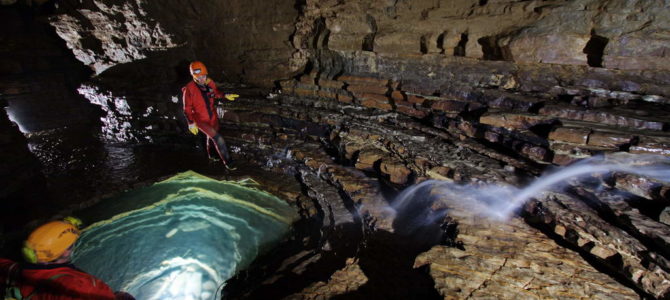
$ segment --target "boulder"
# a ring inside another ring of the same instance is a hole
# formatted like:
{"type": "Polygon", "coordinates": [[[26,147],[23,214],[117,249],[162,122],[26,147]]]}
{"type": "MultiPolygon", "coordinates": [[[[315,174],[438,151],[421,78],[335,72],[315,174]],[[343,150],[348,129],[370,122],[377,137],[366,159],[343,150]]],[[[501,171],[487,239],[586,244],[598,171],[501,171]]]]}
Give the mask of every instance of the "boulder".
{"type": "Polygon", "coordinates": [[[390,177],[390,181],[396,184],[406,184],[408,181],[408,176],[412,173],[410,169],[407,168],[403,162],[391,160],[383,159],[380,168],[382,173],[386,174],[390,177]]]}

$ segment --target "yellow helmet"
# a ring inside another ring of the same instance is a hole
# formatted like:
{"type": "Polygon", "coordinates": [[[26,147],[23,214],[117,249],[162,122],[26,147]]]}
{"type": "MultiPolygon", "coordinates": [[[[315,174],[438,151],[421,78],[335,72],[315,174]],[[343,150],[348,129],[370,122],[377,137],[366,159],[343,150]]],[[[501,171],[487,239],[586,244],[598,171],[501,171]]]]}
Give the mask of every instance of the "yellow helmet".
{"type": "Polygon", "coordinates": [[[54,221],[44,224],[33,231],[25,242],[23,250],[23,254],[27,261],[32,263],[43,262],[50,262],[57,259],[71,246],[76,242],[80,234],[79,228],[68,219],[63,221],[54,221]]]}

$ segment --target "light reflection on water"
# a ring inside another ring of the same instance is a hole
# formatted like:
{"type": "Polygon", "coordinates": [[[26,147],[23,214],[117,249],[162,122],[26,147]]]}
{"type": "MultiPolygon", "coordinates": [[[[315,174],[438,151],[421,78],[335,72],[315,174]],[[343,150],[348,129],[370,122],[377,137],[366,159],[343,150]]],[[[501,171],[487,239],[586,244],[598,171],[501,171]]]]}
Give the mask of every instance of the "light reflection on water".
{"type": "Polygon", "coordinates": [[[237,271],[246,266],[258,255],[285,236],[297,215],[285,202],[265,192],[233,182],[217,181],[189,171],[152,186],[132,191],[108,200],[84,212],[85,219],[104,220],[87,227],[77,245],[74,258],[75,264],[84,270],[101,278],[117,290],[125,290],[135,295],[137,299],[212,299],[221,285],[237,271]]]}

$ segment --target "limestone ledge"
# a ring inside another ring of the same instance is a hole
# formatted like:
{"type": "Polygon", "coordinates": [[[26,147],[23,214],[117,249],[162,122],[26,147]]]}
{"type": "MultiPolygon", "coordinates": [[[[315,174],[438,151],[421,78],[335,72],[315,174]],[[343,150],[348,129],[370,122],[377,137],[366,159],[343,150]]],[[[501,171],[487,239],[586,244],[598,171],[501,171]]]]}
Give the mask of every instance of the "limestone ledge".
{"type": "Polygon", "coordinates": [[[462,248],[437,246],[418,256],[415,261],[415,267],[428,265],[437,290],[447,299],[486,298],[509,299],[545,299],[550,298],[573,299],[639,299],[638,295],[633,291],[601,273],[581,259],[578,253],[564,248],[549,240],[540,232],[530,227],[517,217],[504,223],[490,221],[471,212],[451,208],[449,214],[458,224],[458,239],[462,244],[462,248]]]}
{"type": "MultiPolygon", "coordinates": [[[[486,147],[460,130],[427,126],[413,117],[396,112],[388,112],[340,102],[333,98],[284,96],[273,99],[272,104],[277,109],[265,108],[266,114],[258,114],[244,120],[232,118],[223,120],[245,132],[235,135],[249,142],[263,142],[271,145],[277,142],[303,139],[325,143],[338,151],[329,155],[320,150],[291,147],[292,157],[345,193],[366,214],[382,229],[390,228],[390,216],[384,213],[385,203],[381,200],[375,177],[388,185],[401,187],[431,178],[466,183],[506,182],[518,184],[514,171],[517,167],[526,171],[530,168],[496,151],[485,152],[486,147]],[[318,124],[329,124],[324,132],[304,129],[318,127],[318,124]],[[273,121],[272,127],[260,126],[259,120],[273,121]]],[[[621,198],[586,191],[576,196],[562,196],[561,204],[554,205],[551,199],[542,201],[541,209],[534,210],[537,204],[527,206],[531,220],[537,216],[543,225],[580,251],[615,271],[623,268],[622,275],[645,292],[660,297],[666,293],[664,285],[665,260],[660,249],[666,249],[669,234],[661,223],[647,212],[637,210],[621,198]],[[583,203],[593,203],[597,200],[610,205],[597,213],[583,203]],[[590,219],[594,225],[584,229],[580,220],[590,219]],[[628,232],[612,237],[602,232],[623,232],[628,232]],[[647,266],[643,262],[656,259],[655,266],[647,266]],[[575,233],[583,237],[574,241],[575,233]],[[617,257],[624,257],[623,263],[617,257]],[[601,218],[608,214],[612,217],[601,218]]],[[[575,121],[548,133],[551,141],[543,140],[553,148],[563,145],[569,149],[580,145],[607,151],[608,147],[620,147],[616,141],[633,142],[632,138],[612,138],[618,135],[625,136],[625,131],[605,125],[586,128],[583,121],[575,121]],[[588,143],[599,140],[598,146],[588,143]]],[[[614,174],[612,179],[603,180],[614,196],[619,189],[639,196],[657,206],[668,206],[668,187],[647,178],[632,175],[614,174]]],[[[228,108],[236,114],[243,114],[255,106],[251,99],[240,99],[228,108]]],[[[523,129],[490,128],[489,133],[510,138],[523,129]]],[[[607,279],[607,287],[615,290],[617,295],[627,299],[630,292],[607,279]]],[[[515,136],[527,142],[541,144],[542,138],[531,133],[515,136]]],[[[580,285],[570,288],[588,290],[592,297],[603,297],[607,292],[580,285]]],[[[591,270],[580,269],[577,274],[587,274],[588,282],[601,282],[591,270]]],[[[537,292],[540,298],[551,289],[540,285],[537,292]]],[[[433,275],[441,285],[445,275],[443,270],[433,275]]],[[[530,290],[520,289],[504,293],[528,294],[530,290]]],[[[455,281],[439,287],[446,292],[453,285],[455,281]]],[[[482,289],[477,292],[493,293],[494,289],[482,289]]],[[[638,132],[662,134],[652,129],[638,132]]],[[[449,250],[446,257],[456,250],[449,250]]],[[[534,279],[532,284],[541,279],[534,279]]]]}
{"type": "MultiPolygon", "coordinates": [[[[667,140],[670,121],[667,116],[651,108],[642,113],[640,108],[627,108],[635,106],[657,106],[649,103],[631,101],[621,105],[609,104],[611,108],[585,107],[574,101],[570,104],[562,103],[561,97],[530,97],[508,92],[484,90],[484,98],[477,99],[442,97],[415,93],[401,89],[396,81],[369,77],[343,76],[336,80],[318,79],[318,71],[305,75],[312,80],[288,81],[281,82],[282,92],[308,98],[331,100],[389,112],[396,112],[419,120],[432,121],[435,125],[447,127],[460,135],[500,145],[522,157],[543,164],[550,163],[565,165],[577,159],[608,152],[627,151],[634,153],[652,153],[666,155],[670,152],[667,140]],[[324,80],[325,86],[319,85],[324,80]]],[[[664,109],[662,105],[656,109],[664,109]]]]}
{"type": "Polygon", "coordinates": [[[667,227],[639,213],[636,209],[632,209],[621,199],[617,200],[605,195],[595,195],[585,191],[577,192],[578,196],[562,193],[548,193],[532,205],[526,207],[532,211],[536,210],[532,214],[536,223],[542,227],[554,232],[565,241],[584,251],[588,255],[600,261],[609,268],[611,272],[617,272],[642,289],[653,296],[661,299],[668,297],[670,290],[669,280],[670,276],[670,264],[665,257],[649,250],[658,247],[648,244],[647,239],[660,243],[660,249],[668,249],[663,244],[667,243],[667,227]],[[611,215],[618,221],[610,224],[599,216],[604,213],[611,215]],[[585,203],[594,203],[595,200],[596,206],[590,207],[585,203]],[[636,238],[648,234],[652,234],[647,238],[636,238]],[[617,224],[625,230],[617,228],[617,224]]]}
{"type": "Polygon", "coordinates": [[[346,265],[343,269],[338,270],[329,278],[327,282],[317,282],[305,287],[301,292],[283,298],[287,300],[314,299],[320,299],[329,298],[345,294],[348,292],[355,291],[361,286],[365,284],[368,280],[365,274],[355,260],[350,258],[346,261],[346,265]]]}

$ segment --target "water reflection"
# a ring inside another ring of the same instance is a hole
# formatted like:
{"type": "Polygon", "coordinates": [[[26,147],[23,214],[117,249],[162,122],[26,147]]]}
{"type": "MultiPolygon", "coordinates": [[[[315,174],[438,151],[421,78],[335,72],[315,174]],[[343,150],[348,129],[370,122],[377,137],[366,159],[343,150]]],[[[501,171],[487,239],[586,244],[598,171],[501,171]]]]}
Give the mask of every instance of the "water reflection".
{"type": "Polygon", "coordinates": [[[260,253],[279,240],[288,232],[289,226],[297,218],[297,214],[283,201],[267,193],[232,182],[216,181],[191,172],[187,172],[149,187],[136,190],[105,201],[81,213],[85,218],[105,220],[94,224],[85,230],[76,248],[74,260],[79,267],[102,278],[114,288],[129,291],[139,299],[211,299],[225,280],[247,265],[260,253]]]}

